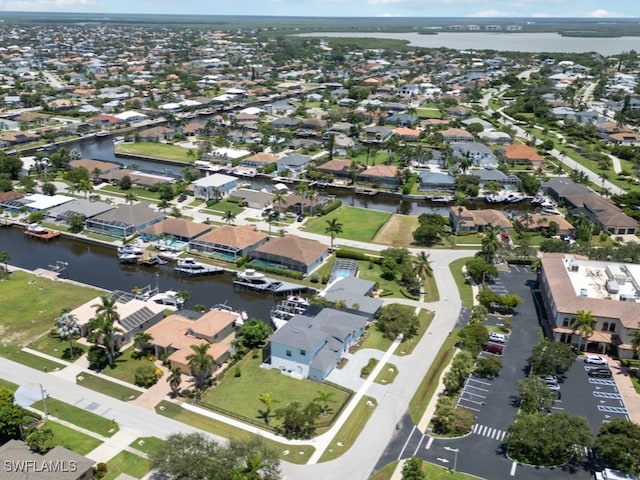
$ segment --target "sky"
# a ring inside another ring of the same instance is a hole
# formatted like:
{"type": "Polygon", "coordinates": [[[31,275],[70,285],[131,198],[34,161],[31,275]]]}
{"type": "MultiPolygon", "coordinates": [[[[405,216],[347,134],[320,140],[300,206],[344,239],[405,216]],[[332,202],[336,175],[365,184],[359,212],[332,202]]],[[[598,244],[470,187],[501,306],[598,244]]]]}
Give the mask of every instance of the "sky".
{"type": "Polygon", "coordinates": [[[0,0],[0,11],[80,12],[97,13],[141,13],[174,14],[241,15],[355,17],[588,17],[595,18],[640,17],[640,1],[636,0],[0,0]]]}

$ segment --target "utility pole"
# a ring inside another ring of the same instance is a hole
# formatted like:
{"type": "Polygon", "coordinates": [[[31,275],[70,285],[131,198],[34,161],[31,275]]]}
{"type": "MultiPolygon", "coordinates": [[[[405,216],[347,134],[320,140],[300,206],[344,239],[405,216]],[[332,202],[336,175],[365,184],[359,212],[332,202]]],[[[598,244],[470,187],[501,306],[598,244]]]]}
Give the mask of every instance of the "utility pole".
{"type": "Polygon", "coordinates": [[[39,384],[40,387],[43,404],[44,415],[45,417],[45,421],[48,420],[48,413],[46,403],[46,399],[48,396],[48,394],[42,384],[39,384]]]}

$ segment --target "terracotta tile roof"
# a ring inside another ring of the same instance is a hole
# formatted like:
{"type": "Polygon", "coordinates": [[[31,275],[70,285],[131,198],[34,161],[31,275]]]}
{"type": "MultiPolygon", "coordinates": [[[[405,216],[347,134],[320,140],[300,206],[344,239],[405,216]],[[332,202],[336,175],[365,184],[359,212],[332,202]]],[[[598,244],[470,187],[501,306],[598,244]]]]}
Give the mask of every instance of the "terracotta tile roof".
{"type": "Polygon", "coordinates": [[[532,148],[527,145],[523,144],[514,144],[512,145],[507,145],[501,148],[501,151],[504,152],[504,156],[509,160],[526,160],[532,162],[540,162],[544,159],[532,148]]]}
{"type": "Polygon", "coordinates": [[[24,197],[24,194],[18,192],[12,191],[9,191],[5,192],[0,192],[0,203],[8,202],[9,201],[19,199],[24,197]]]}
{"type": "Polygon", "coordinates": [[[255,252],[278,256],[296,261],[305,265],[311,264],[327,250],[328,246],[316,241],[301,238],[294,235],[285,235],[287,236],[275,238],[257,248],[255,252]]]}
{"type": "Polygon", "coordinates": [[[252,162],[262,163],[266,164],[275,163],[278,161],[278,157],[272,154],[262,152],[264,153],[259,153],[251,156],[245,159],[245,161],[252,162]]]}
{"type": "Polygon", "coordinates": [[[535,215],[523,216],[515,216],[514,219],[523,229],[536,229],[549,226],[550,222],[555,222],[558,226],[559,230],[574,230],[574,226],[561,215],[547,215],[533,214],[535,215]]]}
{"type": "Polygon", "coordinates": [[[169,217],[142,230],[141,233],[144,233],[152,235],[159,235],[164,234],[178,236],[184,238],[193,238],[202,233],[210,230],[211,226],[205,224],[192,222],[188,220],[169,217]]]}
{"type": "Polygon", "coordinates": [[[399,136],[410,137],[419,137],[420,135],[420,131],[415,129],[401,127],[399,128],[395,128],[393,131],[394,134],[399,136]]]}
{"type": "Polygon", "coordinates": [[[369,167],[359,175],[363,176],[383,178],[396,178],[398,171],[398,167],[391,165],[384,165],[382,164],[369,167]]]}
{"type": "Polygon", "coordinates": [[[76,168],[83,167],[89,172],[90,176],[96,168],[103,172],[121,168],[118,164],[109,162],[90,159],[79,159],[69,161],[68,165],[72,168],[76,168]]]}
{"type": "Polygon", "coordinates": [[[219,332],[223,330],[231,323],[236,321],[237,315],[233,313],[219,310],[210,310],[197,320],[191,320],[177,314],[170,315],[165,318],[155,325],[147,329],[147,333],[151,334],[153,338],[152,343],[165,348],[169,347],[177,349],[181,349],[185,348],[190,349],[190,345],[197,345],[207,340],[186,334],[190,330],[201,336],[213,338],[219,332]]]}
{"type": "Polygon", "coordinates": [[[256,231],[253,225],[242,225],[238,226],[224,225],[198,238],[198,242],[204,242],[225,245],[241,249],[247,248],[260,242],[267,238],[267,235],[262,232],[256,231]]]}
{"type": "Polygon", "coordinates": [[[324,171],[339,172],[348,172],[352,164],[352,160],[345,160],[335,159],[327,162],[323,164],[318,166],[318,170],[324,171]]]}

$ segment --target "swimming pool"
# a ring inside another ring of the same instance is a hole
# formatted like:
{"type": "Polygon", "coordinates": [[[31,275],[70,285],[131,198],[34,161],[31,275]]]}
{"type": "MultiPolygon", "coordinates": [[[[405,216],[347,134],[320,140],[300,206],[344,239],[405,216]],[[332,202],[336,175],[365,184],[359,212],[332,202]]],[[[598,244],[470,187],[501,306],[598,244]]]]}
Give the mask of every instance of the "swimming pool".
{"type": "Polygon", "coordinates": [[[358,272],[358,264],[356,261],[346,260],[337,260],[333,266],[330,274],[329,283],[334,281],[339,278],[352,277],[356,277],[358,272]]]}

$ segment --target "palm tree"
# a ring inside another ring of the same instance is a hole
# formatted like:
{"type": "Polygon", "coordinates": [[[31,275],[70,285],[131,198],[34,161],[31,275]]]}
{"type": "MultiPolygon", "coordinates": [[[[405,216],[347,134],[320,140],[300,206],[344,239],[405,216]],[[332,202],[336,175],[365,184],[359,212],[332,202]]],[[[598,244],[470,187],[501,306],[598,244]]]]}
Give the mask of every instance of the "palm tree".
{"type": "Polygon", "coordinates": [[[125,201],[132,205],[133,202],[137,200],[137,199],[136,195],[132,192],[127,192],[125,195],[125,201]]]}
{"type": "Polygon", "coordinates": [[[10,256],[8,252],[4,251],[0,251],[0,263],[3,263],[4,265],[4,269],[8,274],[8,262],[10,258],[10,256]]]}
{"type": "Polygon", "coordinates": [[[236,216],[235,212],[234,214],[231,210],[226,210],[223,216],[223,218],[227,224],[234,224],[235,222],[236,216]]]}
{"type": "Polygon", "coordinates": [[[484,236],[481,242],[481,252],[486,261],[493,264],[496,254],[500,247],[500,241],[497,235],[500,229],[489,226],[485,228],[484,236]]]}
{"type": "Polygon", "coordinates": [[[76,316],[65,309],[56,320],[56,331],[60,338],[64,340],[65,339],[69,341],[69,353],[70,357],[73,357],[73,338],[80,335],[81,330],[76,316]]]}
{"type": "Polygon", "coordinates": [[[633,351],[636,355],[640,354],[640,330],[635,330],[631,335],[631,345],[633,349],[633,351]]]}
{"type": "Polygon", "coordinates": [[[134,347],[137,352],[142,356],[146,354],[146,353],[150,348],[150,343],[153,339],[152,335],[144,331],[140,331],[135,334],[134,340],[134,347]]]}
{"type": "Polygon", "coordinates": [[[273,193],[272,202],[272,203],[277,204],[278,204],[279,209],[281,209],[283,203],[284,203],[286,195],[284,190],[277,190],[273,193]]]}
{"type": "Polygon", "coordinates": [[[262,454],[256,453],[258,454],[247,456],[245,459],[245,466],[243,467],[235,468],[232,473],[233,475],[233,480],[260,480],[262,477],[259,472],[268,465],[264,462],[262,454]]]}
{"type": "Polygon", "coordinates": [[[124,331],[116,324],[120,319],[119,314],[116,308],[116,299],[105,296],[101,296],[101,304],[96,304],[92,306],[96,309],[96,316],[90,320],[87,326],[89,332],[88,339],[97,345],[101,343],[105,348],[107,354],[109,366],[113,368],[116,354],[116,335],[124,331]]]}
{"type": "Polygon", "coordinates": [[[325,229],[325,233],[329,234],[331,237],[331,244],[330,248],[333,252],[334,238],[343,231],[342,227],[343,227],[342,223],[338,222],[337,218],[333,218],[329,220],[326,220],[327,226],[325,229]]]}
{"type": "Polygon", "coordinates": [[[266,425],[270,425],[271,415],[271,408],[274,403],[277,403],[277,400],[273,398],[270,392],[266,392],[259,395],[259,401],[265,405],[265,409],[262,410],[258,409],[258,417],[264,420],[266,425]]]}
{"type": "Polygon", "coordinates": [[[176,367],[171,369],[167,381],[172,391],[173,396],[176,397],[178,396],[182,379],[182,373],[180,369],[176,367]]]}
{"type": "Polygon", "coordinates": [[[578,310],[575,315],[572,323],[571,327],[580,337],[580,342],[578,348],[579,352],[582,348],[582,341],[588,339],[593,332],[593,328],[596,322],[596,320],[591,311],[578,310]]]}
{"type": "Polygon", "coordinates": [[[196,386],[201,387],[204,385],[207,379],[213,372],[216,366],[215,360],[211,355],[207,353],[210,347],[209,343],[204,342],[199,345],[191,345],[191,349],[195,352],[186,357],[190,369],[196,381],[196,386]]]}
{"type": "Polygon", "coordinates": [[[433,277],[433,272],[429,258],[430,254],[428,254],[423,251],[421,251],[417,256],[413,263],[415,273],[418,277],[424,281],[428,277],[433,277]]]}
{"type": "Polygon", "coordinates": [[[323,415],[327,415],[331,409],[330,409],[328,405],[330,401],[332,396],[334,396],[334,392],[329,392],[317,391],[317,397],[312,400],[318,403],[321,411],[323,415]]]}

